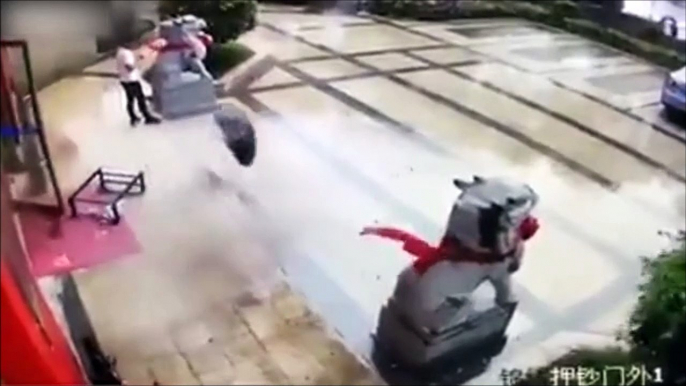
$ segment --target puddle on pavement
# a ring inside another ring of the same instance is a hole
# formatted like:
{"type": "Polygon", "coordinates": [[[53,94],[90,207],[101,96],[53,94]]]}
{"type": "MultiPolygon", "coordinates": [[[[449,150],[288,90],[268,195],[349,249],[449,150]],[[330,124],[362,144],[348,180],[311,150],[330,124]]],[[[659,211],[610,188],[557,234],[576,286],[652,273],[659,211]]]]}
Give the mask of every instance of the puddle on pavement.
{"type": "Polygon", "coordinates": [[[625,74],[618,74],[586,78],[586,81],[595,86],[612,92],[618,94],[645,92],[659,90],[662,86],[664,80],[665,74],[659,71],[650,71],[641,73],[625,74]]]}
{"type": "Polygon", "coordinates": [[[532,60],[547,62],[554,62],[581,59],[602,59],[619,56],[619,54],[600,46],[589,44],[576,44],[572,45],[555,45],[539,47],[523,48],[510,51],[511,54],[525,57],[532,60]]]}
{"type": "Polygon", "coordinates": [[[503,37],[515,37],[531,35],[552,35],[551,32],[543,28],[536,26],[477,26],[471,26],[469,27],[453,28],[447,29],[451,32],[473,39],[503,37]]]}

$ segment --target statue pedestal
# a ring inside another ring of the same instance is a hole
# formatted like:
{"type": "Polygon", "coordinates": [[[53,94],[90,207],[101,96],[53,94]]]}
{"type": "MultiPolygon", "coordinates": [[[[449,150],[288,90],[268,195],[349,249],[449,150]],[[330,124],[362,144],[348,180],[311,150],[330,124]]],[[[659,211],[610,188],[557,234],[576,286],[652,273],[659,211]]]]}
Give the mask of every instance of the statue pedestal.
{"type": "Polygon", "coordinates": [[[496,308],[477,313],[464,322],[457,324],[438,333],[432,333],[412,325],[397,308],[392,299],[382,309],[380,313],[372,351],[372,360],[383,379],[389,384],[402,385],[421,384],[442,385],[462,385],[487,370],[492,358],[500,354],[507,343],[505,330],[514,311],[514,306],[507,310],[496,308]]]}
{"type": "Polygon", "coordinates": [[[391,299],[380,311],[376,335],[377,343],[382,345],[393,353],[397,360],[405,366],[420,367],[440,365],[443,359],[473,350],[493,338],[499,338],[503,336],[514,311],[514,306],[508,310],[496,307],[483,311],[474,313],[467,318],[437,332],[430,332],[419,326],[414,326],[410,320],[400,311],[396,303],[391,299]]]}
{"type": "Polygon", "coordinates": [[[215,90],[215,86],[213,80],[192,72],[182,72],[173,76],[169,76],[164,80],[160,79],[153,83],[153,100],[157,111],[166,119],[171,119],[216,111],[218,106],[215,90]]]}

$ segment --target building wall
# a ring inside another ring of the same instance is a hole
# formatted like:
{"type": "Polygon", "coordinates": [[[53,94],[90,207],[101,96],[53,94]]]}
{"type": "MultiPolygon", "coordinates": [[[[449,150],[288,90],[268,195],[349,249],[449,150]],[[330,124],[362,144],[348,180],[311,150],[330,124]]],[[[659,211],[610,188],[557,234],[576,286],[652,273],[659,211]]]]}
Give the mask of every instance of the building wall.
{"type": "Polygon", "coordinates": [[[2,279],[0,283],[2,306],[0,313],[0,376],[10,384],[65,384],[82,385],[86,384],[85,375],[77,361],[66,334],[57,322],[39,290],[35,279],[30,271],[27,253],[23,243],[19,221],[14,208],[11,202],[7,177],[0,170],[0,260],[2,279]]]}
{"type": "MultiPolygon", "coordinates": [[[[99,1],[90,2],[73,0],[67,1],[2,0],[2,39],[25,39],[28,43],[34,79],[38,89],[95,61],[118,44],[123,39],[130,39],[134,29],[138,28],[143,20],[148,19],[155,23],[157,1],[151,0],[133,1],[121,0],[99,1]],[[131,31],[126,30],[127,26],[131,31]]],[[[18,62],[21,66],[20,57],[13,60],[18,62]]]]}

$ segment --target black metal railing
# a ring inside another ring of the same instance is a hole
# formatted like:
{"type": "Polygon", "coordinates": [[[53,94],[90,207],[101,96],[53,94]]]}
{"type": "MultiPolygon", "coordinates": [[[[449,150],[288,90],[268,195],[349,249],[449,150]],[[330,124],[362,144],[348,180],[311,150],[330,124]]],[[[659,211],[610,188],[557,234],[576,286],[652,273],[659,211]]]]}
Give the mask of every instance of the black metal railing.
{"type": "Polygon", "coordinates": [[[72,217],[79,217],[78,204],[82,203],[101,206],[104,211],[109,211],[108,215],[103,215],[102,218],[114,226],[119,223],[121,219],[121,214],[119,208],[119,204],[122,199],[127,196],[144,194],[146,187],[143,172],[133,173],[128,173],[111,171],[107,171],[102,168],[98,168],[85,180],[69,198],[68,201],[72,217]],[[114,195],[104,198],[98,198],[82,197],[78,196],[97,178],[99,193],[109,193],[114,195]],[[110,187],[113,185],[124,186],[120,189],[114,189],[110,187]]]}

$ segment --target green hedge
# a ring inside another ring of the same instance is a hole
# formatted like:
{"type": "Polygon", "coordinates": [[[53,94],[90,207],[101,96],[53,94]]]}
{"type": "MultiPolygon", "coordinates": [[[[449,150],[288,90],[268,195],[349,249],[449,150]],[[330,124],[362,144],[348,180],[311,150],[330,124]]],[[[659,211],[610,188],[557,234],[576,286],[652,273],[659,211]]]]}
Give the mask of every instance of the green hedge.
{"type": "Polygon", "coordinates": [[[159,13],[163,17],[177,16],[187,14],[192,14],[205,20],[208,25],[208,31],[213,37],[216,42],[221,43],[236,39],[240,34],[253,28],[256,23],[257,2],[254,0],[161,0],[159,6],[159,13]]]}
{"type": "Polygon", "coordinates": [[[208,51],[204,62],[209,72],[217,79],[233,68],[245,61],[254,55],[254,52],[249,48],[236,42],[228,42],[230,43],[218,44],[213,44],[208,51]]]}
{"type": "Polygon", "coordinates": [[[684,348],[684,330],[686,326],[686,242],[680,248],[662,253],[652,259],[644,259],[644,276],[649,279],[641,286],[641,294],[636,307],[629,322],[628,336],[633,346],[642,357],[656,366],[662,366],[669,377],[686,379],[686,371],[683,364],[676,367],[670,366],[669,360],[680,352],[683,359],[684,348]],[[681,342],[681,348],[675,345],[681,342]]]}
{"type": "Polygon", "coordinates": [[[449,5],[455,4],[453,0],[436,0],[430,6],[426,0],[370,0],[368,4],[367,10],[371,13],[385,16],[413,18],[423,20],[437,20],[448,19],[457,16],[455,12],[457,8],[449,5]]]}
{"type": "Polygon", "coordinates": [[[531,2],[523,1],[473,1],[459,5],[446,11],[445,7],[432,8],[423,0],[376,0],[371,3],[369,11],[380,15],[425,20],[441,20],[461,18],[487,18],[510,17],[522,18],[568,31],[605,44],[615,48],[632,54],[659,65],[671,68],[677,68],[686,65],[686,57],[675,51],[653,43],[662,35],[656,37],[654,31],[648,34],[642,39],[637,39],[617,31],[603,27],[587,20],[579,19],[579,9],[573,1],[564,0],[531,2]]]}

